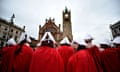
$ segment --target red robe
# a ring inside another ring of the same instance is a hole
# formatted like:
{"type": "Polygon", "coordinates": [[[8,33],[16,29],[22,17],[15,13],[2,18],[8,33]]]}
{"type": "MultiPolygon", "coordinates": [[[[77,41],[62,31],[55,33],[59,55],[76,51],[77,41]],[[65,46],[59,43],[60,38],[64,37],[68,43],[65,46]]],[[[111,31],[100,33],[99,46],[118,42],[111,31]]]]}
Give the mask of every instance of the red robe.
{"type": "Polygon", "coordinates": [[[70,57],[67,67],[67,72],[97,72],[97,69],[93,58],[89,52],[88,50],[81,50],[77,52],[77,53],[70,57]]]}
{"type": "Polygon", "coordinates": [[[19,48],[19,44],[18,46],[14,47],[10,49],[9,49],[8,53],[4,59],[5,61],[4,62],[6,65],[3,66],[2,71],[3,72],[14,72],[12,71],[17,72],[29,72],[29,68],[31,60],[33,53],[32,47],[31,49],[29,46],[25,45],[23,45],[21,52],[17,55],[15,57],[15,51],[19,48]],[[5,66],[5,68],[3,67],[5,66]]]}
{"type": "Polygon", "coordinates": [[[64,72],[64,67],[62,59],[58,52],[54,49],[46,46],[40,46],[42,47],[38,47],[35,52],[33,56],[32,61],[30,67],[30,72],[64,72]]]}
{"type": "Polygon", "coordinates": [[[101,64],[100,53],[102,52],[100,52],[98,47],[94,45],[93,47],[89,48],[87,48],[87,49],[92,56],[94,60],[97,70],[97,72],[103,72],[102,65],[101,64]]]}
{"type": "MultiPolygon", "coordinates": [[[[14,51],[12,50],[16,48],[16,46],[14,45],[10,45],[12,46],[7,46],[3,48],[2,49],[2,57],[1,70],[0,71],[3,72],[8,72],[8,68],[11,68],[8,66],[12,64],[11,59],[10,55],[11,57],[10,52],[14,51]]],[[[12,55],[12,57],[13,57],[13,56],[12,55]]],[[[10,72],[10,71],[9,70],[9,72],[10,72]]]]}
{"type": "Polygon", "coordinates": [[[68,60],[72,55],[74,53],[74,49],[70,46],[64,46],[66,45],[62,46],[61,46],[57,48],[58,51],[62,58],[64,63],[64,68],[65,66],[64,70],[65,69],[64,71],[66,72],[66,68],[67,66],[68,60]]]}
{"type": "Polygon", "coordinates": [[[119,48],[115,48],[116,52],[117,50],[119,60],[120,62],[120,46],[119,48]]]}
{"type": "Polygon", "coordinates": [[[104,50],[101,54],[102,67],[103,67],[104,72],[120,72],[120,62],[118,56],[118,54],[115,49],[111,48],[104,50]]]}

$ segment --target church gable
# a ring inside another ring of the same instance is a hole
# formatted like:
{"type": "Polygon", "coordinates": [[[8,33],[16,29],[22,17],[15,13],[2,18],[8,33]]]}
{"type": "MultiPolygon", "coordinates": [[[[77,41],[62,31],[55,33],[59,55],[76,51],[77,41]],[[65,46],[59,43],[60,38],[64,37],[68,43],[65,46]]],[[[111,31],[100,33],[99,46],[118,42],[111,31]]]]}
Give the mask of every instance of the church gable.
{"type": "Polygon", "coordinates": [[[47,18],[46,21],[43,27],[42,27],[40,32],[55,32],[56,31],[57,32],[59,28],[55,23],[53,18],[52,20],[50,17],[49,21],[47,18]]]}

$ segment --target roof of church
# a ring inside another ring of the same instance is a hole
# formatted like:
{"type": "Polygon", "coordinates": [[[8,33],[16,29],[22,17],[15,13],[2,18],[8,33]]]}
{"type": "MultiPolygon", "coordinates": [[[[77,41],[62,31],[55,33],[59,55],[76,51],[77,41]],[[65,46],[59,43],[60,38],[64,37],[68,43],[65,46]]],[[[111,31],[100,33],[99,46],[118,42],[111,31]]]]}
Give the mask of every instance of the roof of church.
{"type": "Polygon", "coordinates": [[[43,25],[41,29],[43,29],[47,26],[50,26],[51,28],[51,26],[56,28],[60,28],[55,24],[55,19],[53,18],[54,19],[48,18],[50,19],[46,19],[46,21],[44,25],[43,25]]]}

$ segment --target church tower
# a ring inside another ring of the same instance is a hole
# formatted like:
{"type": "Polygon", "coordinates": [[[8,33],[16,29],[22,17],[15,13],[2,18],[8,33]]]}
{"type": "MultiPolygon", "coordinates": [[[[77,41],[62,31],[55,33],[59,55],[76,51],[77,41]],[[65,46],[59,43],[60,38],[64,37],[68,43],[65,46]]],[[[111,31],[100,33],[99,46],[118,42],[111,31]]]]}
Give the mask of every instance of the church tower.
{"type": "Polygon", "coordinates": [[[62,14],[63,14],[63,38],[66,37],[68,37],[69,41],[72,41],[73,39],[72,32],[72,28],[71,24],[72,26],[71,21],[71,11],[66,8],[68,7],[66,7],[62,14]]]}

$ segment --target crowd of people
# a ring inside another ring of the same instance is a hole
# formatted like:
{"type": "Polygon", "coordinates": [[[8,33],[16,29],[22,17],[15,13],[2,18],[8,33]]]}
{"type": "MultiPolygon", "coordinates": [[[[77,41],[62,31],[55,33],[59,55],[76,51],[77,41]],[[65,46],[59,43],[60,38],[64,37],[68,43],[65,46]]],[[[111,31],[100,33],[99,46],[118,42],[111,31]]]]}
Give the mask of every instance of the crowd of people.
{"type": "Polygon", "coordinates": [[[66,37],[61,41],[59,46],[56,47],[55,42],[55,41],[48,36],[47,38],[45,37],[42,39],[35,49],[34,51],[33,48],[31,48],[29,44],[31,41],[29,37],[26,33],[23,33],[20,38],[19,42],[17,45],[13,38],[9,39],[7,43],[7,46],[2,48],[2,56],[0,68],[0,72],[120,72],[120,36],[116,37],[112,42],[111,44],[109,40],[103,40],[100,44],[99,46],[93,44],[92,41],[94,40],[92,36],[88,34],[89,35],[86,35],[82,42],[81,40],[80,42],[79,38],[75,40],[74,40],[70,43],[67,37],[66,37]]]}

